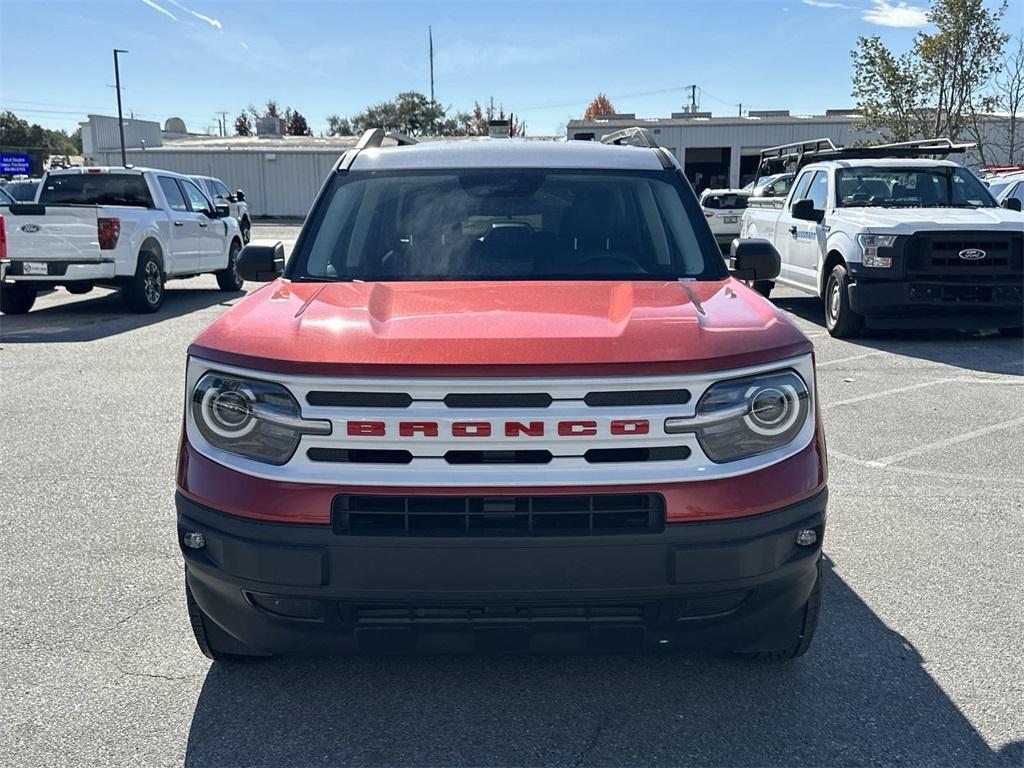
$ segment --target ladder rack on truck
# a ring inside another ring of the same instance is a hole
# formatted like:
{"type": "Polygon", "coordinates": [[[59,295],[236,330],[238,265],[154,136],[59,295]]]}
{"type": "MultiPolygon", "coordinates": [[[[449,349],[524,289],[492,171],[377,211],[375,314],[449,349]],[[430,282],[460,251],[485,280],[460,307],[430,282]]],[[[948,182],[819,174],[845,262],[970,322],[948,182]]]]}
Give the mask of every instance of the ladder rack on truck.
{"type": "Polygon", "coordinates": [[[886,158],[944,158],[951,154],[962,153],[974,147],[974,143],[954,143],[950,138],[927,139],[885,144],[854,147],[836,146],[829,137],[814,140],[792,143],[764,149],[760,154],[758,177],[799,170],[809,163],[830,160],[886,158]]]}

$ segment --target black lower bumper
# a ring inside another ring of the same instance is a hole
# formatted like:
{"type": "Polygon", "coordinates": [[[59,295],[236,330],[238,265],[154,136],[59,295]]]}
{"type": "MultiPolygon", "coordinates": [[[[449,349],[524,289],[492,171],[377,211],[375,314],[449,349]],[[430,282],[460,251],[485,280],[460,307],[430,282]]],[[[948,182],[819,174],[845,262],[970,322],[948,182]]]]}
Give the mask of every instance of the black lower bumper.
{"type": "Polygon", "coordinates": [[[993,328],[1016,327],[1024,325],[1024,285],[1003,282],[946,282],[908,279],[904,280],[859,280],[849,286],[850,307],[854,311],[867,317],[869,325],[876,327],[920,327],[923,323],[931,327],[962,328],[993,328]]]}
{"type": "Polygon", "coordinates": [[[824,533],[826,490],[808,500],[774,512],[729,521],[668,524],[663,532],[597,536],[443,538],[439,537],[339,535],[328,526],[290,525],[250,521],[211,510],[177,495],[179,545],[186,531],[205,534],[204,549],[183,548],[189,586],[200,608],[225,636],[256,652],[293,654],[398,651],[580,651],[703,648],[759,651],[780,649],[792,642],[793,629],[814,586],[824,533]],[[813,528],[818,538],[812,546],[797,546],[796,532],[813,528]]]}

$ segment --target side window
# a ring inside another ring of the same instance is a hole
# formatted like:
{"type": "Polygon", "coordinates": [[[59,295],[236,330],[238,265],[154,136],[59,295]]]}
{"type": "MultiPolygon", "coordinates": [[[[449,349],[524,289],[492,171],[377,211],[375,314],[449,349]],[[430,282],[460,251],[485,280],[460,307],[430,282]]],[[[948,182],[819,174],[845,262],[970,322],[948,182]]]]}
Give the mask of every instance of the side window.
{"type": "Polygon", "coordinates": [[[161,189],[171,210],[185,212],[189,210],[184,197],[176,181],[172,178],[164,176],[158,178],[161,189]]]}
{"type": "Polygon", "coordinates": [[[1007,196],[1020,200],[1024,205],[1024,182],[1017,183],[1015,189],[1007,196]]]}
{"type": "Polygon", "coordinates": [[[224,183],[219,180],[214,180],[213,185],[215,194],[225,199],[227,199],[231,193],[230,192],[224,183]]]}
{"type": "Polygon", "coordinates": [[[815,175],[811,183],[806,196],[813,201],[815,210],[825,210],[827,201],[828,176],[825,171],[818,171],[815,175]]]}
{"type": "Polygon", "coordinates": [[[799,178],[795,186],[795,192],[791,199],[791,203],[803,198],[806,197],[807,189],[814,174],[812,171],[805,171],[799,178]]]}
{"type": "Polygon", "coordinates": [[[190,209],[194,212],[204,212],[210,209],[210,204],[207,198],[204,194],[193,182],[186,180],[180,180],[180,183],[188,199],[190,209]]]}

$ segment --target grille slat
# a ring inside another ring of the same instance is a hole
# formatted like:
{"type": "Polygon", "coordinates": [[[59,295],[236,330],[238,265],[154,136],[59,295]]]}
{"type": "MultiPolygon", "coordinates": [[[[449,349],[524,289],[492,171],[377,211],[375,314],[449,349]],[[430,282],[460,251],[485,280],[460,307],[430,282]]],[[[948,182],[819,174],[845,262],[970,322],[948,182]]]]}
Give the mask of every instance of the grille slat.
{"type": "Polygon", "coordinates": [[[929,233],[914,235],[908,244],[907,276],[913,278],[925,278],[938,281],[991,278],[995,279],[1024,275],[1024,256],[1021,251],[1024,237],[1016,233],[969,232],[929,233]],[[985,252],[985,257],[978,259],[962,259],[959,254],[969,250],[980,250],[985,252]]]}
{"type": "Polygon", "coordinates": [[[433,496],[339,495],[333,500],[332,525],[334,533],[348,535],[473,536],[615,535],[658,532],[664,529],[664,498],[658,494],[605,494],[601,495],[492,497],[482,496],[433,496]]]}

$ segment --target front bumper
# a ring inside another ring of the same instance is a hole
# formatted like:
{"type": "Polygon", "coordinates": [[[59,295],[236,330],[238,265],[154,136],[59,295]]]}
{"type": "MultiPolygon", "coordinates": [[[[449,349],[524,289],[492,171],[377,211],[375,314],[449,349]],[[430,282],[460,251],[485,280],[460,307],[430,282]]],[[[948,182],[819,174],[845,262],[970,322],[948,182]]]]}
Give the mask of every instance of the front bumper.
{"type": "Polygon", "coordinates": [[[916,280],[859,280],[849,286],[850,309],[867,317],[869,325],[876,327],[919,327],[924,321],[931,327],[966,328],[1015,327],[1024,324],[1024,285],[1008,283],[1004,281],[957,283],[916,280]]]}
{"type": "Polygon", "coordinates": [[[574,651],[703,648],[762,651],[781,649],[791,642],[793,627],[815,583],[824,535],[827,490],[777,511],[732,520],[667,524],[661,532],[595,536],[366,536],[338,533],[333,526],[258,522],[211,510],[177,494],[179,545],[185,531],[205,534],[206,546],[200,550],[183,548],[189,586],[198,604],[217,627],[256,652],[293,654],[392,651],[574,651]],[[802,548],[794,542],[797,530],[815,529],[817,543],[802,548]]]}

